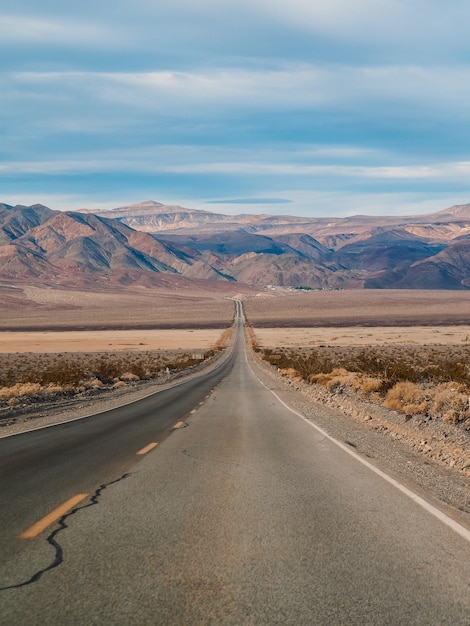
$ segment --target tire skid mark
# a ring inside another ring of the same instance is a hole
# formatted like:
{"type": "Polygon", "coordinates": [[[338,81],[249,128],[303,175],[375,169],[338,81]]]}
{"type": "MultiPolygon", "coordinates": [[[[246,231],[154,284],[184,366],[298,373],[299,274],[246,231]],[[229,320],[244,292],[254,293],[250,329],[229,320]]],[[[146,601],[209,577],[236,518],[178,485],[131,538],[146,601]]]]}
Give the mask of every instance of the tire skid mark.
{"type": "Polygon", "coordinates": [[[31,576],[28,580],[16,584],[0,587],[0,591],[19,588],[32,584],[38,581],[45,573],[54,569],[63,563],[64,559],[64,555],[62,547],[56,538],[60,533],[69,527],[66,522],[68,518],[85,509],[100,503],[99,499],[105,489],[131,476],[129,472],[124,474],[119,478],[107,483],[100,485],[90,499],[90,502],[82,506],[76,507],[64,515],[57,521],[58,527],[54,531],[50,533],[46,540],[55,550],[55,556],[51,563],[31,576]]]}

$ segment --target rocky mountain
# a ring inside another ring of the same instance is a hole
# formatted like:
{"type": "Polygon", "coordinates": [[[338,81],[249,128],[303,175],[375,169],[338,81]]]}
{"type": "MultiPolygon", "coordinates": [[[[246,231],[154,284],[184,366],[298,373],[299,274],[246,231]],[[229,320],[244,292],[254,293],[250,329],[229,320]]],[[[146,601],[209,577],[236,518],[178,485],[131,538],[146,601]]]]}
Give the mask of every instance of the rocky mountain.
{"type": "Polygon", "coordinates": [[[77,281],[114,281],[121,284],[136,281],[143,284],[169,278],[216,283],[242,283],[260,287],[271,285],[317,288],[470,289],[470,205],[455,206],[435,214],[415,216],[356,216],[344,218],[310,218],[286,216],[254,215],[229,216],[149,202],[98,213],[88,212],[59,212],[40,205],[14,207],[0,203],[0,280],[46,279],[61,284],[77,281]]]}
{"type": "Polygon", "coordinates": [[[447,242],[459,236],[470,234],[470,204],[455,206],[437,213],[414,216],[368,216],[360,215],[341,218],[313,218],[283,215],[256,215],[244,214],[232,216],[174,206],[170,206],[150,201],[95,213],[101,216],[115,219],[138,230],[151,233],[168,233],[188,236],[193,234],[198,236],[236,231],[248,234],[260,234],[278,239],[281,235],[309,235],[328,248],[337,249],[348,243],[369,237],[380,232],[395,229],[403,230],[430,240],[442,240],[447,242]]]}
{"type": "MultiPolygon", "coordinates": [[[[186,270],[191,274],[191,268],[197,262],[190,255],[145,233],[134,230],[118,221],[89,214],[53,211],[38,204],[31,207],[0,205],[0,278],[18,279],[31,277],[58,280],[62,282],[85,276],[109,275],[115,272],[135,271],[139,272],[184,275],[186,270]]],[[[209,279],[224,279],[218,271],[200,262],[201,272],[209,279]]]]}

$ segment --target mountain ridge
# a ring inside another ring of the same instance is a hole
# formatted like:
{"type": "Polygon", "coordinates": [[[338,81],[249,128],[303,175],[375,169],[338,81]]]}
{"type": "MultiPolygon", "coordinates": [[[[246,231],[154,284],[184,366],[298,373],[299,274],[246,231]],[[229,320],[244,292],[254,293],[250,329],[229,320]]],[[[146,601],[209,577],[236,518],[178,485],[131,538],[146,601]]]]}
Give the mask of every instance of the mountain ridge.
{"type": "Polygon", "coordinates": [[[296,216],[256,215],[244,214],[233,216],[164,204],[152,200],[105,211],[55,211],[39,204],[29,206],[0,204],[0,279],[21,280],[30,278],[60,282],[111,280],[136,280],[138,274],[144,281],[159,274],[193,280],[241,283],[260,288],[270,285],[299,288],[470,289],[470,204],[459,205],[431,214],[416,216],[355,216],[340,218],[307,218],[296,216]]]}

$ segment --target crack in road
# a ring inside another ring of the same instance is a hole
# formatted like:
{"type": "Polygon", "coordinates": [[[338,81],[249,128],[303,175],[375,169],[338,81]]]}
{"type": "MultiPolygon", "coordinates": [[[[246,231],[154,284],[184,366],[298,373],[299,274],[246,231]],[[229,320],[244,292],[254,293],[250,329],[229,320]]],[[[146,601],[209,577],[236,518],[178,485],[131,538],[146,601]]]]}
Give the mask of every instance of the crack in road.
{"type": "Polygon", "coordinates": [[[68,528],[66,520],[80,511],[95,505],[99,504],[99,499],[105,489],[112,485],[117,483],[129,477],[132,473],[124,473],[121,477],[110,482],[100,485],[90,499],[89,503],[75,508],[61,517],[57,522],[58,526],[45,540],[55,549],[55,555],[53,561],[48,565],[35,573],[26,581],[12,585],[0,587],[0,591],[19,588],[29,585],[38,581],[45,573],[54,569],[63,563],[64,557],[62,546],[56,539],[57,535],[68,528]]]}
{"type": "Polygon", "coordinates": [[[195,460],[219,464],[236,467],[242,466],[239,461],[233,461],[225,459],[217,458],[206,456],[199,456],[192,454],[185,449],[182,450],[182,454],[187,457],[195,460]]]}

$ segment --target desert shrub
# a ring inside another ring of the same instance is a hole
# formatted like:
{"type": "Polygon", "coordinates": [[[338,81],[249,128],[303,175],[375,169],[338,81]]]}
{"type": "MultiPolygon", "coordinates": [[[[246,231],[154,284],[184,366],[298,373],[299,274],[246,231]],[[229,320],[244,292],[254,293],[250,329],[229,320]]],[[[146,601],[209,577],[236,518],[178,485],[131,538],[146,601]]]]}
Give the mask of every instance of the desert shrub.
{"type": "Polygon", "coordinates": [[[41,389],[41,385],[38,383],[18,383],[14,385],[9,387],[4,387],[0,389],[0,400],[7,400],[11,398],[17,398],[35,394],[39,393],[41,389]]]}
{"type": "Polygon", "coordinates": [[[112,383],[114,378],[118,378],[120,374],[124,369],[123,365],[118,361],[103,356],[91,363],[90,368],[91,372],[95,378],[99,379],[102,383],[107,384],[112,383]]]}
{"type": "Polygon", "coordinates": [[[293,368],[279,368],[279,372],[284,376],[289,378],[293,378],[298,376],[298,372],[293,368]]]}
{"type": "Polygon", "coordinates": [[[30,379],[35,380],[43,385],[51,383],[62,385],[72,384],[85,375],[86,369],[83,364],[80,363],[75,360],[67,360],[61,359],[60,361],[47,364],[44,364],[42,368],[38,367],[34,379],[30,373],[29,375],[30,379]]]}
{"type": "MultiPolygon", "coordinates": [[[[12,398],[41,396],[68,393],[81,393],[89,389],[97,389],[106,385],[111,386],[122,378],[126,381],[137,381],[141,379],[158,378],[166,366],[173,370],[186,368],[199,363],[200,359],[193,359],[191,354],[177,350],[162,352],[96,353],[72,353],[50,354],[20,353],[0,354],[0,402],[6,403],[12,398]]],[[[204,358],[209,358],[215,354],[215,349],[204,353],[204,358]]]]}
{"type": "Polygon", "coordinates": [[[468,415],[469,411],[468,400],[468,395],[462,392],[462,385],[443,383],[438,386],[433,395],[432,411],[445,420],[455,422],[465,419],[468,415]]]}
{"type": "Polygon", "coordinates": [[[185,369],[193,366],[200,362],[196,359],[193,359],[190,355],[184,354],[179,359],[172,363],[170,367],[174,370],[185,369]]]}
{"type": "Polygon", "coordinates": [[[88,379],[81,381],[80,385],[84,387],[86,388],[84,389],[98,389],[104,386],[102,380],[96,377],[93,377],[88,379]]]}
{"type": "Polygon", "coordinates": [[[293,377],[300,376],[309,383],[321,385],[335,392],[356,392],[393,410],[410,414],[424,414],[454,422],[462,421],[470,417],[468,398],[470,391],[470,346],[419,345],[388,345],[378,347],[322,346],[318,348],[264,349],[262,355],[265,360],[279,369],[284,375],[293,377]]]}
{"type": "Polygon", "coordinates": [[[62,385],[56,385],[51,383],[44,388],[43,387],[42,392],[46,394],[53,394],[62,393],[71,389],[70,385],[66,387],[62,385]]]}
{"type": "Polygon", "coordinates": [[[119,376],[120,380],[126,382],[131,382],[140,380],[139,376],[131,372],[125,372],[119,376]]]}
{"type": "Polygon", "coordinates": [[[258,351],[259,349],[259,344],[253,329],[251,325],[248,323],[246,327],[246,328],[250,342],[249,344],[251,349],[255,350],[253,351],[258,351]]]}
{"type": "Polygon", "coordinates": [[[280,369],[294,368],[303,379],[307,380],[312,374],[328,372],[334,368],[335,364],[333,360],[327,354],[312,350],[305,353],[302,351],[286,351],[282,349],[273,350],[263,349],[263,358],[269,362],[272,355],[275,354],[277,357],[274,363],[280,369]]]}
{"type": "Polygon", "coordinates": [[[429,406],[429,397],[422,388],[411,382],[407,381],[403,381],[396,384],[392,389],[388,390],[385,400],[383,402],[383,406],[395,411],[413,414],[424,412],[429,406]]]}
{"type": "MultiPolygon", "coordinates": [[[[230,327],[223,331],[221,335],[214,345],[215,350],[219,350],[222,349],[227,346],[232,336],[233,332],[233,327],[230,327]]],[[[254,338],[254,334],[253,332],[253,336],[254,338]]]]}
{"type": "Polygon", "coordinates": [[[340,367],[341,368],[334,368],[331,372],[327,373],[322,373],[314,374],[310,375],[308,379],[311,384],[318,384],[323,386],[330,387],[330,388],[335,385],[346,385],[350,384],[355,376],[352,372],[340,367]]]}
{"type": "Polygon", "coordinates": [[[375,392],[380,392],[383,388],[383,379],[369,376],[365,376],[361,378],[360,390],[364,395],[368,395],[375,392]]]}
{"type": "Polygon", "coordinates": [[[127,387],[126,386],[126,382],[122,381],[124,380],[120,380],[116,382],[115,382],[113,386],[114,389],[119,388],[127,387]]]}

